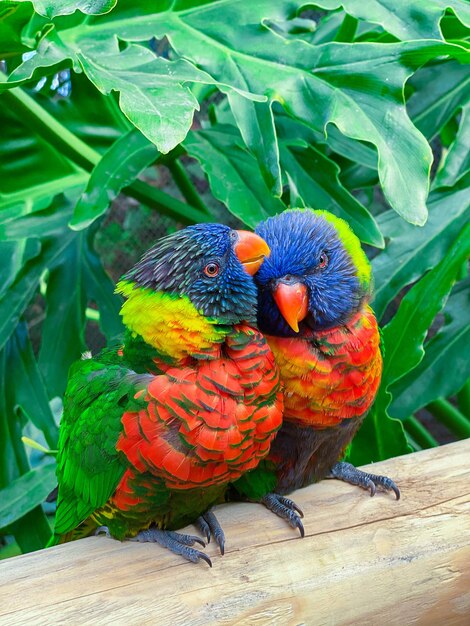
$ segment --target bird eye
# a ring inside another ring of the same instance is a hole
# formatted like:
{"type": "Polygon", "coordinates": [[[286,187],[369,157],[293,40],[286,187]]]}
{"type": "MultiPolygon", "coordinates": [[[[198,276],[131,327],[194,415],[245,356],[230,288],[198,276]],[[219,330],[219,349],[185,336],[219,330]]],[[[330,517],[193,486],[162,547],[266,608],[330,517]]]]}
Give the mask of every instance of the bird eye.
{"type": "Polygon", "coordinates": [[[284,281],[288,283],[293,281],[294,279],[294,277],[292,275],[288,274],[284,276],[284,281]]]}
{"type": "Polygon", "coordinates": [[[218,275],[220,269],[218,264],[213,262],[211,262],[206,265],[204,269],[204,273],[209,277],[214,277],[218,275]]]}
{"type": "Polygon", "coordinates": [[[320,254],[318,266],[316,266],[320,269],[324,269],[328,264],[329,259],[327,253],[325,252],[323,252],[320,254]]]}

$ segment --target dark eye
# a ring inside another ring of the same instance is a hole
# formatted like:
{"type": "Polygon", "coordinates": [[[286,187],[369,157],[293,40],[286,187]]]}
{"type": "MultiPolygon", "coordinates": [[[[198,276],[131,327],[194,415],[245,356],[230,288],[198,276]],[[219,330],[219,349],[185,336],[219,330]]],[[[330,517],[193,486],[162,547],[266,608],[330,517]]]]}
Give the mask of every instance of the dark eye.
{"type": "Polygon", "coordinates": [[[288,274],[284,276],[284,281],[288,283],[293,282],[294,278],[292,275],[288,274]]]}
{"type": "Polygon", "coordinates": [[[319,260],[318,266],[316,266],[320,269],[324,269],[328,264],[328,260],[329,262],[328,256],[326,252],[322,252],[320,255],[319,260]]]}
{"type": "Polygon", "coordinates": [[[206,265],[204,269],[204,273],[209,277],[214,277],[218,275],[220,269],[218,264],[213,262],[211,262],[206,265]]]}

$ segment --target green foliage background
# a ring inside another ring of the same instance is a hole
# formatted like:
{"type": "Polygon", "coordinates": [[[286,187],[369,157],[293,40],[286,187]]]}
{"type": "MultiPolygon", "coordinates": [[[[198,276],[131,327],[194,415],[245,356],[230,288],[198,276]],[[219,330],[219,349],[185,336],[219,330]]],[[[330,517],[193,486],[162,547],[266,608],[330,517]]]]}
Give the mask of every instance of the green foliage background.
{"type": "MultiPolygon", "coordinates": [[[[97,320],[107,341],[120,332],[119,300],[95,248],[101,221],[120,193],[181,224],[227,219],[254,227],[260,220],[292,206],[327,209],[348,220],[371,254],[376,285],[374,306],[383,327],[385,357],[383,381],[375,404],[348,453],[355,464],[373,461],[438,444],[414,414],[425,405],[458,437],[470,436],[470,352],[468,256],[470,252],[469,195],[470,159],[469,64],[470,5],[464,0],[317,1],[314,5],[295,0],[177,0],[160,2],[121,0],[52,0],[4,1],[0,1],[0,127],[0,498],[0,536],[14,537],[22,552],[42,547],[50,532],[41,502],[54,485],[54,451],[68,367],[87,348],[85,331],[90,320],[97,320]],[[25,315],[41,296],[46,303],[39,350],[34,352],[25,315]],[[168,167],[172,187],[155,185],[155,175],[168,167]],[[21,436],[29,436],[45,448],[25,446],[21,436]]],[[[122,232],[116,248],[128,241],[122,232]]]]}

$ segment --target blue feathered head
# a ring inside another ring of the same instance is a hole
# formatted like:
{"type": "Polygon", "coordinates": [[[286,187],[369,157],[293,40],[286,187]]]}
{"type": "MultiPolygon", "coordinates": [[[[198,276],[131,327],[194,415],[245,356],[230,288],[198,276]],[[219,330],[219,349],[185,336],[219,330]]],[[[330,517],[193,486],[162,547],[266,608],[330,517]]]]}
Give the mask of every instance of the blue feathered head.
{"type": "Polygon", "coordinates": [[[255,277],[258,288],[258,323],[261,330],[268,334],[287,337],[340,325],[356,313],[370,295],[371,285],[371,267],[358,239],[345,221],[326,211],[316,211],[309,209],[292,209],[284,212],[261,223],[255,231],[269,244],[271,255],[265,261],[255,277]]]}

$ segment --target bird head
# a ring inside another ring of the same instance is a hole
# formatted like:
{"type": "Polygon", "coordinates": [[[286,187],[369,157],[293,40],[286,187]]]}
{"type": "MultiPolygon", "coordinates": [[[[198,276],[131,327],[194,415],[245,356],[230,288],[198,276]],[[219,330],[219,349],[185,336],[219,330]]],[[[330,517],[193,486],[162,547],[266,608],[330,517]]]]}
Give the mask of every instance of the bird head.
{"type": "Polygon", "coordinates": [[[291,337],[336,326],[345,322],[357,312],[370,295],[371,285],[371,267],[358,239],[345,221],[328,212],[308,209],[292,209],[284,212],[261,223],[255,231],[269,244],[271,255],[261,267],[255,277],[258,288],[258,325],[263,332],[276,336],[291,337]]]}
{"type": "MultiPolygon", "coordinates": [[[[256,289],[252,276],[259,268],[265,257],[269,255],[269,248],[260,236],[247,231],[234,230],[222,224],[200,224],[191,226],[160,239],[118,283],[117,290],[129,299],[139,290],[149,295],[163,294],[173,300],[187,298],[200,315],[217,320],[217,323],[230,325],[242,321],[256,321],[256,289]]],[[[175,315],[178,310],[184,315],[184,308],[171,308],[175,315]]],[[[136,326],[130,318],[129,326],[136,326]]],[[[143,325],[139,320],[137,325],[143,325]]],[[[168,304],[168,298],[164,302],[168,304]]]]}

